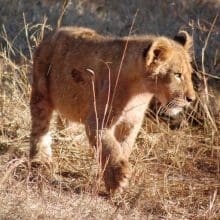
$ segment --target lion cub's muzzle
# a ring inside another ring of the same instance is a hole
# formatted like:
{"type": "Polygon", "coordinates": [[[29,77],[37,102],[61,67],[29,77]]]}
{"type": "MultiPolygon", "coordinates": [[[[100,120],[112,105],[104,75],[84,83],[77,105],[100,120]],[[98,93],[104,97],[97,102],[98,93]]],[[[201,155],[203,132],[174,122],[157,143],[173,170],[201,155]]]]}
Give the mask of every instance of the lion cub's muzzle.
{"type": "Polygon", "coordinates": [[[164,114],[170,116],[175,116],[181,112],[182,112],[184,108],[189,107],[191,103],[195,100],[195,97],[193,96],[191,97],[186,97],[185,99],[181,98],[175,98],[169,102],[164,106],[162,106],[160,110],[160,114],[164,114]]]}

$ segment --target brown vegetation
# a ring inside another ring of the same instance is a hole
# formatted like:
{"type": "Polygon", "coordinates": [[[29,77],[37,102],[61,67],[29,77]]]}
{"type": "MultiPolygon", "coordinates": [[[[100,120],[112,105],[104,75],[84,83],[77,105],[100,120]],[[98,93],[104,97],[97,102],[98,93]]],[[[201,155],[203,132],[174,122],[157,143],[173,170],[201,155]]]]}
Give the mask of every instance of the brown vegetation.
{"type": "MultiPolygon", "coordinates": [[[[121,195],[115,195],[110,198],[106,197],[104,188],[97,175],[99,170],[81,126],[70,124],[63,129],[56,130],[57,120],[53,120],[52,131],[54,142],[58,147],[54,148],[54,167],[48,169],[41,167],[35,170],[30,170],[28,162],[28,156],[30,121],[29,105],[30,91],[30,75],[32,50],[39,42],[46,31],[51,28],[46,21],[40,23],[38,19],[42,19],[42,10],[48,14],[49,9],[62,8],[60,3],[50,6],[40,6],[30,1],[23,6],[24,1],[19,1],[19,5],[5,1],[0,2],[7,14],[3,13],[2,7],[0,21],[5,25],[1,27],[0,106],[0,219],[123,219],[220,219],[220,144],[218,119],[219,107],[213,103],[219,104],[219,88],[217,79],[208,80],[208,86],[200,92],[200,103],[199,107],[195,104],[195,111],[189,112],[184,115],[179,129],[171,130],[167,124],[157,117],[150,121],[146,119],[137,140],[131,158],[133,173],[128,190],[121,195]],[[199,109],[200,113],[199,120],[196,126],[192,126],[187,118],[199,109]],[[28,13],[27,7],[34,9],[33,17],[28,13]],[[20,25],[21,32],[15,29],[20,25]],[[17,14],[12,15],[16,7],[17,14]],[[22,16],[23,10],[27,17],[22,16]],[[37,7],[41,9],[38,14],[37,7]]],[[[110,33],[127,34],[135,11],[139,7],[139,12],[133,30],[137,33],[145,32],[174,34],[179,27],[183,25],[194,31],[196,55],[195,64],[196,73],[203,80],[205,76],[219,73],[219,18],[213,23],[217,11],[218,1],[190,1],[154,1],[160,5],[160,9],[150,1],[144,1],[140,4],[135,5],[134,1],[128,1],[126,7],[124,2],[112,1],[106,6],[104,1],[94,1],[89,2],[85,1],[72,1],[66,10],[67,15],[62,18],[64,23],[92,26],[97,24],[97,30],[110,33]],[[78,11],[77,15],[71,15],[70,10],[78,11]],[[144,23],[146,18],[149,24],[144,23]]],[[[53,10],[49,19],[52,24],[56,24],[59,14],[53,10]]]]}

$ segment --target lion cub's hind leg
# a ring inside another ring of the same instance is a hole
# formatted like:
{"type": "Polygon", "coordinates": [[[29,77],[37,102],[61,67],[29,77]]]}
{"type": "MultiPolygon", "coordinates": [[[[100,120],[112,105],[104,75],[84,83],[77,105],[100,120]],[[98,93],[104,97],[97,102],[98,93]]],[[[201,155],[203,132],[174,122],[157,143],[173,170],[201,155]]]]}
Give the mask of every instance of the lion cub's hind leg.
{"type": "Polygon", "coordinates": [[[49,131],[49,125],[51,118],[53,109],[47,97],[46,97],[33,88],[32,90],[31,103],[31,108],[32,126],[31,130],[30,147],[30,158],[32,161],[36,161],[50,163],[51,161],[52,156],[51,143],[51,139],[49,131]]]}

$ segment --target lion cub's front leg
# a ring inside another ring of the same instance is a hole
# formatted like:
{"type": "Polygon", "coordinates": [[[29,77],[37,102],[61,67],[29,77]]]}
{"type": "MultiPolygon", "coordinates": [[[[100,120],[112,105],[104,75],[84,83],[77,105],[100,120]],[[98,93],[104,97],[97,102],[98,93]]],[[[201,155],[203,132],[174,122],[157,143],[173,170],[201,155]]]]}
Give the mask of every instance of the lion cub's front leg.
{"type": "Polygon", "coordinates": [[[131,171],[129,161],[128,163],[128,158],[123,155],[123,152],[121,146],[114,136],[114,133],[112,128],[108,128],[101,130],[98,131],[98,136],[96,131],[95,127],[88,124],[87,123],[86,129],[87,135],[89,139],[91,145],[96,146],[96,148],[100,150],[101,154],[101,157],[102,167],[104,171],[104,179],[106,188],[110,191],[110,190],[114,192],[116,190],[122,191],[128,184],[128,181],[131,175],[131,171]]]}

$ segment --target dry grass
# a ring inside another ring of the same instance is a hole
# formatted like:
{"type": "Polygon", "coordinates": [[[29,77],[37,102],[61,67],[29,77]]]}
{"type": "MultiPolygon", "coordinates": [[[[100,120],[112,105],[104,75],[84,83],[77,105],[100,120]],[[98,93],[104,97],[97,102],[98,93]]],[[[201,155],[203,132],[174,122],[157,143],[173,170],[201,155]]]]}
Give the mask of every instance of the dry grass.
{"type": "MultiPolygon", "coordinates": [[[[46,23],[46,17],[41,23],[29,25],[25,16],[21,15],[24,25],[23,32],[27,50],[23,52],[18,49],[8,35],[6,29],[2,29],[1,38],[3,42],[0,52],[0,167],[0,219],[220,219],[220,143],[218,118],[220,102],[219,89],[215,82],[214,98],[210,97],[212,103],[218,104],[215,110],[206,101],[207,94],[201,96],[200,114],[201,124],[193,126],[183,120],[181,127],[172,131],[166,123],[160,123],[156,120],[146,119],[135,145],[130,159],[133,166],[133,173],[129,188],[121,195],[117,194],[109,198],[106,193],[102,182],[97,193],[97,174],[99,169],[87,141],[83,127],[77,124],[71,124],[58,131],[55,119],[52,124],[52,134],[54,138],[54,166],[49,169],[44,167],[36,169],[30,169],[28,162],[28,153],[30,122],[29,105],[31,60],[32,48],[38,44],[47,29],[52,29],[46,23]]],[[[218,73],[219,63],[219,50],[210,51],[213,45],[219,45],[218,38],[212,38],[219,30],[218,20],[211,31],[212,20],[199,23],[195,19],[196,27],[207,37],[210,32],[211,36],[206,45],[202,44],[200,51],[206,46],[205,50],[215,61],[206,63],[206,56],[196,58],[199,74],[207,74],[218,73]]],[[[185,11],[189,14],[195,13],[195,11],[186,7],[185,11]]],[[[179,13],[184,10],[178,7],[179,13]]],[[[60,16],[59,23],[63,22],[60,16]]],[[[163,9],[166,14],[165,4],[163,9]]],[[[99,13],[104,13],[102,9],[99,13]]],[[[212,92],[209,87],[208,92],[212,92]]]]}

